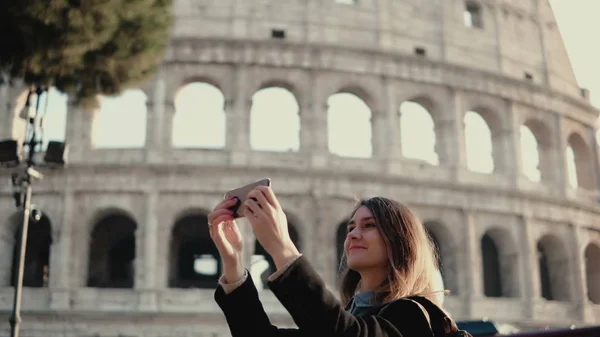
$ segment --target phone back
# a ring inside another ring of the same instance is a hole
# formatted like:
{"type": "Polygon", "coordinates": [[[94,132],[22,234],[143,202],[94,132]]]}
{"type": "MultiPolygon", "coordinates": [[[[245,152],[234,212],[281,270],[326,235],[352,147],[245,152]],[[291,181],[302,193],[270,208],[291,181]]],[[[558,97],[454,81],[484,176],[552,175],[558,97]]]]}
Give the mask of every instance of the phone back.
{"type": "Polygon", "coordinates": [[[230,210],[234,211],[233,218],[239,218],[243,216],[245,209],[244,202],[247,198],[248,193],[256,187],[259,186],[270,186],[272,181],[268,178],[265,178],[254,182],[235,189],[229,191],[225,193],[225,198],[228,198],[234,196],[239,200],[238,204],[230,210]]]}

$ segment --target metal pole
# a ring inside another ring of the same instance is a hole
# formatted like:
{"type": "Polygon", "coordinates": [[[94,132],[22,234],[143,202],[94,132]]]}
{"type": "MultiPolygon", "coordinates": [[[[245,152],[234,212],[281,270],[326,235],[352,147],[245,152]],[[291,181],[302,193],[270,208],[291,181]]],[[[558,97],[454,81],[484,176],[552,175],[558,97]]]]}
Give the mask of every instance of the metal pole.
{"type": "Polygon", "coordinates": [[[18,267],[18,271],[15,278],[14,291],[13,311],[9,320],[11,327],[11,337],[19,337],[21,321],[21,308],[23,284],[23,278],[27,244],[28,229],[31,210],[32,183],[33,179],[30,169],[34,171],[35,164],[34,159],[38,142],[36,137],[37,119],[42,94],[45,90],[39,85],[31,89],[27,98],[26,108],[29,109],[29,99],[34,91],[37,95],[36,105],[33,116],[28,116],[27,126],[25,136],[29,136],[27,129],[31,126],[31,131],[30,140],[23,142],[28,148],[28,154],[27,163],[24,176],[19,182],[22,194],[25,189],[23,204],[23,216],[19,252],[17,263],[18,267]]]}
{"type": "Polygon", "coordinates": [[[30,215],[31,201],[31,196],[32,190],[30,181],[25,181],[25,195],[23,215],[23,224],[21,232],[20,247],[17,263],[18,267],[18,271],[16,276],[14,288],[15,288],[14,292],[13,311],[9,321],[11,325],[11,337],[18,337],[21,321],[20,311],[21,309],[22,287],[23,281],[24,265],[26,252],[28,228],[30,215]]]}

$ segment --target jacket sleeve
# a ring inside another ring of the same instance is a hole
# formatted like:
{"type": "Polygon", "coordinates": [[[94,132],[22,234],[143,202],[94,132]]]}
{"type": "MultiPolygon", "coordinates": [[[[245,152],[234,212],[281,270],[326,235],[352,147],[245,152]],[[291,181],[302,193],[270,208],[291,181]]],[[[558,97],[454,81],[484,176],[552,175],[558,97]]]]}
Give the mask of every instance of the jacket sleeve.
{"type": "Polygon", "coordinates": [[[323,281],[303,256],[293,264],[278,278],[269,282],[269,286],[279,300],[291,315],[299,328],[307,336],[381,337],[427,337],[432,335],[428,320],[421,308],[413,301],[398,300],[389,304],[376,315],[356,317],[344,310],[339,301],[326,288],[323,281]]]}
{"type": "Polygon", "coordinates": [[[282,329],[272,325],[260,301],[258,292],[249,273],[248,271],[247,278],[242,284],[230,293],[226,294],[221,284],[216,289],[214,297],[216,302],[223,312],[231,332],[231,337],[305,337],[298,329],[282,329]]]}

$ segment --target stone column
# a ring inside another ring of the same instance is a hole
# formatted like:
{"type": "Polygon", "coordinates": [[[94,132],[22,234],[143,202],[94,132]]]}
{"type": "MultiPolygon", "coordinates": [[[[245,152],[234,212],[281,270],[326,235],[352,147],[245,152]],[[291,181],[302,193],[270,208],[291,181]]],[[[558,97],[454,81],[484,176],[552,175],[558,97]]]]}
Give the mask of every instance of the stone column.
{"type": "Polygon", "coordinates": [[[568,175],[567,164],[565,156],[565,152],[567,147],[567,141],[564,128],[565,128],[563,118],[558,114],[553,114],[553,122],[555,132],[553,134],[555,138],[555,142],[552,142],[557,145],[550,151],[555,159],[555,175],[556,179],[554,180],[560,191],[560,196],[566,197],[570,188],[568,180],[568,175]]]}
{"type": "Polygon", "coordinates": [[[69,99],[67,115],[66,136],[66,140],[69,144],[69,161],[80,163],[86,161],[86,157],[93,148],[92,139],[93,141],[93,124],[95,114],[99,112],[99,110],[90,111],[74,105],[72,99],[69,99]]]}
{"type": "Polygon", "coordinates": [[[311,157],[311,165],[315,168],[323,168],[327,166],[327,159],[329,155],[328,139],[328,108],[326,100],[320,87],[317,73],[311,70],[310,77],[310,90],[305,91],[310,93],[304,97],[304,105],[301,111],[301,151],[306,152],[311,157]]]}
{"type": "Polygon", "coordinates": [[[382,117],[385,124],[383,127],[385,128],[384,136],[387,149],[387,153],[384,154],[385,158],[392,162],[401,160],[403,156],[402,152],[399,103],[398,103],[395,91],[396,89],[393,81],[384,76],[383,80],[384,100],[385,112],[382,117]]]}
{"type": "Polygon", "coordinates": [[[445,101],[448,105],[438,107],[439,111],[434,112],[437,117],[435,121],[436,143],[436,153],[438,154],[440,165],[443,165],[455,171],[455,175],[458,176],[460,170],[466,168],[466,156],[464,132],[464,106],[461,92],[452,89],[448,89],[445,101]]]}
{"type": "MultiPolygon", "coordinates": [[[[512,102],[507,102],[505,112],[505,122],[500,124],[504,127],[499,130],[498,141],[494,140],[493,145],[494,165],[498,172],[506,176],[513,186],[518,186],[518,180],[522,170],[522,162],[520,144],[520,122],[518,117],[514,110],[512,102]]],[[[492,126],[492,133],[494,132],[492,126]]]]}
{"type": "Polygon", "coordinates": [[[523,311],[528,318],[534,318],[534,304],[540,297],[540,287],[539,268],[537,254],[536,243],[533,237],[531,228],[532,222],[530,218],[526,216],[521,218],[519,242],[521,246],[522,256],[521,281],[523,293],[521,294],[524,301],[525,307],[523,311]]]}
{"type": "Polygon", "coordinates": [[[51,291],[50,308],[53,310],[64,310],[70,308],[69,297],[69,289],[72,289],[72,284],[69,276],[72,271],[72,263],[71,259],[73,231],[73,217],[75,197],[72,190],[68,189],[64,191],[63,200],[62,222],[61,226],[57,231],[53,231],[53,239],[55,240],[51,248],[51,256],[49,280],[49,287],[53,290],[51,291]]]}
{"type": "Polygon", "coordinates": [[[19,118],[20,111],[16,111],[19,107],[25,104],[25,100],[27,93],[24,92],[25,88],[16,83],[14,87],[6,85],[0,86],[0,120],[3,121],[0,125],[0,140],[22,138],[25,126],[25,120],[19,118]]]}
{"type": "Polygon", "coordinates": [[[157,258],[159,234],[158,233],[158,216],[157,216],[159,193],[156,189],[152,188],[145,194],[146,202],[145,217],[144,215],[143,224],[138,224],[138,228],[136,232],[136,273],[135,288],[140,292],[140,301],[139,306],[141,311],[152,311],[157,309],[158,303],[156,295],[157,282],[156,277],[158,258],[157,258]]]}
{"type": "Polygon", "coordinates": [[[575,308],[574,317],[582,321],[592,321],[594,317],[586,317],[587,295],[587,290],[585,264],[582,248],[581,227],[577,225],[571,224],[569,226],[569,247],[571,259],[570,264],[572,269],[567,271],[571,276],[572,287],[571,288],[571,301],[574,305],[575,308]]]}
{"type": "Polygon", "coordinates": [[[383,111],[372,110],[372,116],[371,120],[372,128],[372,143],[373,159],[383,161],[389,158],[389,153],[393,151],[393,148],[391,148],[389,143],[387,143],[388,119],[387,114],[383,111]]]}
{"type": "Polygon", "coordinates": [[[146,144],[145,148],[146,152],[146,162],[153,163],[160,161],[163,146],[166,144],[163,140],[167,134],[168,134],[164,128],[165,112],[167,110],[166,87],[165,81],[162,77],[162,72],[159,72],[157,75],[151,88],[152,91],[148,93],[147,109],[146,140],[146,144]]]}
{"type": "Polygon", "coordinates": [[[227,147],[231,153],[230,162],[234,165],[245,165],[250,147],[250,118],[251,100],[249,96],[247,85],[249,74],[247,68],[241,66],[236,69],[234,80],[233,104],[230,104],[231,109],[226,110],[227,133],[226,138],[227,147]]]}
{"type": "Polygon", "coordinates": [[[473,312],[473,301],[483,297],[482,272],[482,268],[480,256],[480,247],[478,233],[473,213],[469,210],[465,210],[464,213],[465,228],[464,255],[466,260],[464,273],[461,273],[465,279],[460,283],[464,288],[460,290],[467,300],[465,311],[469,317],[477,316],[477,313],[473,312]]]}
{"type": "Polygon", "coordinates": [[[590,127],[588,129],[588,138],[590,141],[591,147],[590,151],[593,152],[589,155],[593,161],[592,167],[592,171],[594,176],[594,185],[596,198],[596,202],[600,202],[600,193],[598,193],[600,190],[600,154],[598,149],[600,144],[598,144],[598,139],[595,132],[594,128],[590,127]]]}

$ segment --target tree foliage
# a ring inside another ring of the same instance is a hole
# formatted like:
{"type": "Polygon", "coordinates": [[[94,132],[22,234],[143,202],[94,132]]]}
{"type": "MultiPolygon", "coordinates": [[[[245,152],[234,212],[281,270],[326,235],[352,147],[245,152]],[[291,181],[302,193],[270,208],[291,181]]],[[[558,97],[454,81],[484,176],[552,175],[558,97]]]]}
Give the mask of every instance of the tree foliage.
{"type": "Polygon", "coordinates": [[[20,78],[27,85],[54,87],[63,92],[73,95],[77,103],[86,107],[97,107],[97,95],[115,95],[148,79],[161,62],[169,36],[170,26],[172,22],[171,7],[172,0],[4,0],[5,5],[0,11],[0,76],[0,85],[20,78]]]}

